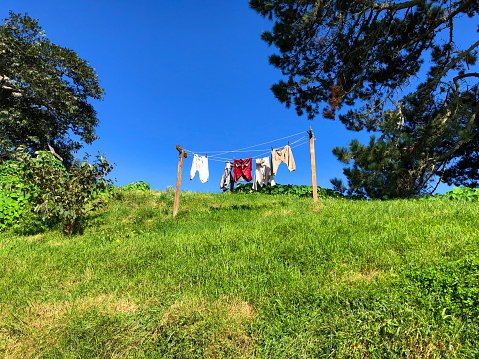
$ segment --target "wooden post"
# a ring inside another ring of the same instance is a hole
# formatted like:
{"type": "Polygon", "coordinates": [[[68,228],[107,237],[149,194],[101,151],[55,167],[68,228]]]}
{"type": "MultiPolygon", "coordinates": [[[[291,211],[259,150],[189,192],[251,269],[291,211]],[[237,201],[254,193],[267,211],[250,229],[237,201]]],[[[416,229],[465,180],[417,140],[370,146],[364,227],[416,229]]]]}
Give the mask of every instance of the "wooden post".
{"type": "Polygon", "coordinates": [[[177,143],[176,148],[179,152],[179,158],[178,169],[176,187],[175,192],[175,196],[173,212],[173,217],[175,217],[178,211],[179,203],[180,191],[182,172],[183,162],[183,158],[187,158],[187,154],[177,143]]]}
{"type": "Polygon", "coordinates": [[[314,139],[314,137],[311,126],[310,126],[308,131],[310,140],[310,148],[311,168],[312,181],[313,195],[313,202],[317,202],[318,198],[317,191],[317,186],[316,173],[315,160],[314,139]]]}

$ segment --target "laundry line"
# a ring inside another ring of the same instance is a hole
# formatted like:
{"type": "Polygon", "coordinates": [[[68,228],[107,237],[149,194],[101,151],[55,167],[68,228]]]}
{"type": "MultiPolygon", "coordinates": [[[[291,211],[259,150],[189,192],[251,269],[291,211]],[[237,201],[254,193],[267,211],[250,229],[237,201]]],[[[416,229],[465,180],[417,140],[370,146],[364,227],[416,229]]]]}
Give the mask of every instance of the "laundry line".
{"type": "MultiPolygon", "coordinates": [[[[179,206],[181,179],[183,166],[183,159],[187,157],[188,152],[194,155],[193,165],[190,176],[191,180],[199,167],[194,167],[197,162],[201,163],[200,167],[206,168],[206,178],[201,178],[202,174],[200,171],[200,180],[204,182],[208,181],[208,158],[199,157],[196,153],[214,153],[213,157],[210,154],[210,159],[216,161],[224,161],[219,156],[230,153],[243,152],[255,152],[264,151],[258,158],[265,154],[270,153],[270,150],[253,150],[253,148],[301,135],[303,132],[287,136],[274,140],[251,146],[229,151],[206,151],[198,152],[184,149],[178,144],[175,146],[179,153],[178,169],[174,203],[173,208],[173,218],[177,214],[179,206]]],[[[312,182],[313,202],[317,202],[318,198],[317,193],[316,172],[314,142],[315,138],[310,125],[307,137],[305,136],[297,139],[290,144],[284,146],[282,150],[276,149],[276,151],[289,153],[290,159],[281,158],[278,162],[283,162],[287,164],[290,172],[295,170],[295,166],[291,151],[291,148],[298,147],[308,142],[310,145],[311,170],[312,182]]],[[[245,160],[235,160],[243,163],[236,167],[240,169],[241,178],[246,175],[246,179],[248,182],[252,179],[250,166],[252,159],[250,155],[250,158],[245,160]]],[[[232,177],[231,172],[231,162],[227,162],[223,176],[229,169],[229,178],[232,177]]],[[[259,165],[263,167],[267,166],[269,162],[266,157],[259,165]]],[[[237,173],[235,173],[233,184],[240,179],[236,179],[237,173]]],[[[271,146],[271,159],[273,162],[273,149],[271,146]]],[[[271,173],[275,175],[275,171],[271,166],[271,173]]],[[[254,185],[257,182],[255,173],[254,185]]],[[[223,182],[219,185],[223,188],[223,182]]],[[[222,176],[221,182],[224,181],[222,176]]],[[[264,182],[267,183],[267,178],[264,182]]]]}
{"type": "MultiPolygon", "coordinates": [[[[241,153],[262,152],[254,157],[255,159],[265,155],[269,153],[272,149],[252,149],[258,147],[280,141],[285,139],[294,137],[304,133],[304,131],[298,133],[287,136],[273,140],[258,144],[234,150],[212,151],[196,151],[190,150],[185,148],[184,151],[188,154],[192,155],[199,154],[209,154],[208,159],[220,161],[232,160],[230,159],[226,159],[223,157],[218,157],[226,154],[235,153],[241,153]]],[[[304,141],[298,145],[301,145],[308,142],[309,137],[306,135],[296,139],[293,143],[288,143],[291,147],[299,142],[304,141]]],[[[297,147],[297,145],[293,147],[297,147]]]]}
{"type": "MultiPolygon", "coordinates": [[[[250,151],[246,150],[237,152],[250,152],[254,151],[257,152],[262,152],[259,154],[254,155],[256,156],[252,156],[253,160],[260,159],[265,156],[270,154],[271,153],[271,149],[263,149],[261,150],[254,150],[250,151]]],[[[290,145],[291,148],[295,148],[309,143],[309,140],[306,136],[305,138],[301,138],[300,140],[293,142],[290,145]],[[296,142],[301,141],[303,142],[298,143],[296,142]]],[[[231,161],[231,158],[218,157],[208,156],[208,160],[220,162],[231,161]]],[[[194,155],[195,153],[187,151],[186,152],[191,155],[194,155]]]]}

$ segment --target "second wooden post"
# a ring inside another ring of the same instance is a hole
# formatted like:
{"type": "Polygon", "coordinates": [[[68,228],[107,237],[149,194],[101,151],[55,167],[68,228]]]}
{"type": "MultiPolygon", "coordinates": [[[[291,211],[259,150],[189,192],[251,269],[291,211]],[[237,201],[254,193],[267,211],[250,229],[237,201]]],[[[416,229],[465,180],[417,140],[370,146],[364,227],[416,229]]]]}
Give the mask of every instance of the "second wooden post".
{"type": "Polygon", "coordinates": [[[180,190],[182,173],[183,162],[183,158],[187,158],[187,154],[177,143],[176,148],[179,152],[179,158],[178,169],[176,186],[175,193],[175,197],[173,211],[173,217],[175,217],[178,211],[179,205],[180,190]]]}
{"type": "Polygon", "coordinates": [[[313,198],[314,202],[317,202],[318,198],[317,191],[317,186],[316,173],[315,160],[314,139],[314,135],[311,126],[310,126],[308,131],[310,140],[310,150],[311,166],[312,184],[313,194],[313,198]]]}

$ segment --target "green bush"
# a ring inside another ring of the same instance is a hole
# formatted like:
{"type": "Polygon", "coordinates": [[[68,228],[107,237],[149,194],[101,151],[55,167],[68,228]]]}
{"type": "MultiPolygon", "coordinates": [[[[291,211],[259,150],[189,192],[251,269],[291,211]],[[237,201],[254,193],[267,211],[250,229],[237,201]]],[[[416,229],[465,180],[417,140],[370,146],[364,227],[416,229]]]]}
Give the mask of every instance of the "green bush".
{"type": "Polygon", "coordinates": [[[0,194],[0,231],[1,231],[10,226],[14,224],[18,224],[23,214],[23,209],[18,202],[10,197],[6,192],[2,191],[0,194]]]}
{"type": "Polygon", "coordinates": [[[0,164],[0,231],[12,226],[19,225],[26,212],[28,211],[29,204],[29,200],[32,194],[27,189],[19,173],[20,169],[20,164],[16,161],[9,160],[0,164]]]}
{"type": "Polygon", "coordinates": [[[450,190],[444,194],[437,194],[433,196],[422,196],[418,198],[421,200],[442,200],[446,199],[453,200],[476,201],[479,200],[479,188],[459,187],[454,187],[453,190],[450,190]]]}
{"type": "Polygon", "coordinates": [[[83,221],[87,210],[95,208],[102,204],[102,198],[98,195],[108,188],[111,181],[104,179],[114,167],[102,156],[96,155],[92,165],[87,162],[89,155],[84,156],[83,161],[76,159],[68,170],[49,152],[41,151],[36,158],[32,158],[26,151],[20,151],[20,159],[22,166],[22,175],[28,189],[32,195],[31,199],[35,212],[41,215],[44,220],[50,218],[59,218],[63,223],[64,233],[70,234],[79,230],[83,227],[83,221]]]}
{"type": "Polygon", "coordinates": [[[139,181],[137,182],[128,184],[128,185],[121,187],[124,189],[131,190],[148,191],[151,189],[149,184],[143,181],[139,181]]]}
{"type": "MultiPolygon", "coordinates": [[[[261,193],[273,195],[291,195],[301,197],[313,197],[313,193],[312,186],[301,185],[285,185],[277,184],[273,186],[270,184],[265,185],[264,187],[260,187],[255,191],[252,183],[245,184],[239,183],[232,191],[232,193],[261,193]]],[[[326,189],[319,187],[317,189],[318,196],[327,197],[344,197],[343,195],[337,192],[330,189],[326,189]]]]}
{"type": "Polygon", "coordinates": [[[448,191],[444,196],[447,198],[454,200],[456,200],[477,201],[479,198],[479,188],[458,187],[454,187],[453,190],[448,191]]]}

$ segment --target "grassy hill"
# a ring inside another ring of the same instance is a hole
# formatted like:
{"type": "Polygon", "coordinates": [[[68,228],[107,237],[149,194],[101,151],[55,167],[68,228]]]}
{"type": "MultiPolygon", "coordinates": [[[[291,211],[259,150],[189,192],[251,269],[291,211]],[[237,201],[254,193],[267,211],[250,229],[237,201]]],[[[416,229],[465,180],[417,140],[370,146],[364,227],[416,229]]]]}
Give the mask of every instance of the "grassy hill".
{"type": "Polygon", "coordinates": [[[131,357],[172,358],[390,358],[478,357],[479,315],[478,204],[474,202],[441,200],[433,201],[357,201],[322,198],[315,204],[311,199],[277,195],[182,193],[178,217],[172,218],[173,193],[152,191],[120,191],[105,209],[90,214],[87,227],[82,235],[63,236],[58,228],[42,230],[26,225],[29,235],[10,232],[0,234],[0,356],[7,358],[108,358],[131,357]]]}

